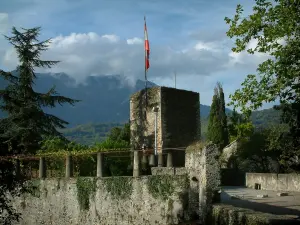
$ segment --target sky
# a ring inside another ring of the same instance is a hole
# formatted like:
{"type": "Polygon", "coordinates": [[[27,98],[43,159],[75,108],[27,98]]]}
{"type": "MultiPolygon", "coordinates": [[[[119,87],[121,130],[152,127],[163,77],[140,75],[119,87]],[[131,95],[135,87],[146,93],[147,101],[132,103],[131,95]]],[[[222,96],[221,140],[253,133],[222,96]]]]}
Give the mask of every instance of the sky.
{"type": "MultiPolygon", "coordinates": [[[[234,42],[225,34],[229,27],[224,20],[226,16],[233,17],[237,3],[243,5],[245,16],[250,15],[254,2],[253,0],[124,0],[0,0],[0,33],[9,36],[12,25],[18,28],[30,28],[38,26],[42,27],[40,40],[52,38],[52,42],[48,51],[42,55],[42,59],[62,61],[57,65],[46,72],[56,73],[64,72],[76,79],[78,83],[84,82],[86,77],[92,75],[124,75],[131,85],[137,79],[144,80],[144,15],[146,17],[150,47],[150,67],[148,73],[148,80],[162,86],[174,87],[174,73],[176,73],[176,88],[200,92],[200,100],[202,104],[211,105],[213,90],[217,82],[221,82],[223,86],[227,103],[229,99],[229,95],[239,88],[247,74],[255,73],[258,64],[267,58],[260,54],[250,55],[246,53],[235,54],[231,52],[234,42]]],[[[13,70],[18,64],[16,53],[2,35],[0,39],[0,69],[13,70]]],[[[251,41],[250,45],[255,45],[255,41],[251,41]]],[[[264,108],[270,107],[268,103],[264,108]]]]}

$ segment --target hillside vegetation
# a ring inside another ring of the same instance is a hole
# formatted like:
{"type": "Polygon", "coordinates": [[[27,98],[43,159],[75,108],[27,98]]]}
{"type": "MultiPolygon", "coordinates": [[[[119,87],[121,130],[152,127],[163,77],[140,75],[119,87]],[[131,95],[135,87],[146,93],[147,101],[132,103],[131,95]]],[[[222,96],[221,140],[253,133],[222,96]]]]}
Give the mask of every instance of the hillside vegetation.
{"type": "Polygon", "coordinates": [[[81,144],[87,145],[91,145],[95,143],[100,142],[105,140],[108,134],[113,127],[121,127],[125,124],[119,123],[88,123],[90,124],[85,124],[79,125],[75,127],[62,130],[61,130],[66,137],[70,140],[74,141],[81,144]]]}
{"type": "MultiPolygon", "coordinates": [[[[103,141],[107,136],[112,127],[122,127],[125,123],[86,123],[88,124],[83,124],[75,126],[76,127],[69,128],[62,130],[65,136],[70,140],[75,141],[82,144],[91,145],[96,142],[103,141]]],[[[280,112],[273,109],[264,109],[266,110],[257,111],[253,112],[251,118],[253,123],[257,128],[262,127],[266,127],[272,124],[280,124],[280,112]]],[[[208,116],[203,117],[201,119],[201,134],[204,139],[207,130],[208,120],[208,116]]],[[[205,114],[208,115],[210,108],[209,106],[204,106],[206,110],[205,114]]],[[[227,114],[230,114],[231,110],[227,110],[227,114]]]]}

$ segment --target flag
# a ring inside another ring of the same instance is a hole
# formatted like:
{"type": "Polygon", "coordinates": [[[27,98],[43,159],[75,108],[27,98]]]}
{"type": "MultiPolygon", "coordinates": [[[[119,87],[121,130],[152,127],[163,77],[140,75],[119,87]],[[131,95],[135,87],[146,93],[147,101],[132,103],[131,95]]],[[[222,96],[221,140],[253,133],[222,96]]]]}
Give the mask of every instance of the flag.
{"type": "Polygon", "coordinates": [[[148,37],[147,27],[146,23],[146,19],[144,16],[144,33],[145,47],[144,45],[145,49],[145,70],[148,70],[150,66],[149,60],[150,50],[149,42],[148,37]]]}

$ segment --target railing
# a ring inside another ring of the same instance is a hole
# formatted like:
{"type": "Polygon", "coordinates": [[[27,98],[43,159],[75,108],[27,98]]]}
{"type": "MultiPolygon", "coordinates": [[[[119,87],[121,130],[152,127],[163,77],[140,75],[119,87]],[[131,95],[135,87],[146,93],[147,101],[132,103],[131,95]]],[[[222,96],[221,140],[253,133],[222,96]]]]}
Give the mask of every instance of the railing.
{"type": "MultiPolygon", "coordinates": [[[[4,156],[0,157],[0,161],[13,161],[16,175],[21,175],[27,179],[34,179],[38,178],[43,179],[47,177],[63,177],[67,178],[79,176],[93,176],[100,177],[107,176],[104,172],[104,159],[114,159],[111,163],[115,160],[119,160],[119,162],[126,161],[125,165],[127,163],[132,165],[132,175],[136,177],[141,175],[141,167],[146,165],[149,167],[160,166],[173,167],[173,151],[185,151],[186,147],[179,147],[175,148],[170,148],[158,149],[158,155],[155,157],[153,149],[140,149],[136,150],[124,149],[103,149],[99,151],[87,151],[67,152],[69,151],[52,152],[29,156],[30,155],[20,155],[4,156]],[[166,158],[166,163],[164,163],[164,158],[166,158]]],[[[106,160],[106,164],[110,162],[106,160]]]]}

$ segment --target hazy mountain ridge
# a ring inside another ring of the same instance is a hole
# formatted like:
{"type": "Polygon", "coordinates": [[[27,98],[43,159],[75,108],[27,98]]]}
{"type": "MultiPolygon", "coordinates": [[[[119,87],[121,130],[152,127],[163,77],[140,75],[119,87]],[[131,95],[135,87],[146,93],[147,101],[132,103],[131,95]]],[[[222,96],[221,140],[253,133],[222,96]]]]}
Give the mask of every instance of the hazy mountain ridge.
{"type": "MultiPolygon", "coordinates": [[[[68,105],[58,106],[53,109],[45,109],[47,113],[51,113],[69,122],[70,129],[67,129],[63,132],[71,139],[84,143],[88,143],[103,139],[108,131],[114,126],[119,126],[123,123],[127,122],[129,118],[129,101],[130,95],[144,88],[145,84],[143,80],[137,80],[135,85],[128,83],[124,77],[115,75],[107,76],[91,76],[86,79],[84,83],[79,84],[71,77],[63,73],[56,74],[37,74],[38,79],[35,82],[35,90],[41,92],[47,92],[54,84],[58,93],[65,96],[80,100],[82,101],[72,106],[68,105]]],[[[258,126],[263,126],[271,122],[279,123],[279,113],[271,108],[266,110],[258,111],[253,113],[252,118],[253,123],[258,126]]],[[[205,132],[208,122],[207,117],[209,116],[210,106],[200,104],[202,132],[205,132]]],[[[0,89],[4,88],[7,83],[0,79],[0,89]]],[[[153,83],[148,82],[149,87],[157,85],[153,83]]],[[[0,117],[5,117],[4,113],[0,111],[0,117]]],[[[227,113],[231,113],[231,109],[226,109],[227,113]]]]}
{"type": "MultiPolygon", "coordinates": [[[[120,122],[126,122],[129,118],[129,103],[130,95],[144,88],[145,86],[145,82],[141,80],[137,80],[134,86],[129,84],[124,77],[116,75],[106,76],[90,76],[86,78],[85,82],[78,84],[76,82],[73,78],[64,73],[50,74],[43,74],[37,73],[37,78],[35,82],[35,90],[41,92],[45,92],[55,85],[58,93],[65,96],[80,100],[82,101],[72,106],[68,105],[58,106],[52,109],[45,109],[46,112],[53,114],[69,122],[70,123],[69,127],[73,127],[80,124],[95,123],[120,122]]],[[[201,116],[206,117],[209,115],[210,106],[200,105],[201,116]]],[[[0,79],[0,89],[6,87],[6,82],[0,79]]],[[[148,87],[157,86],[157,85],[151,82],[148,82],[148,87]]],[[[0,117],[5,115],[0,112],[0,117]]]]}

